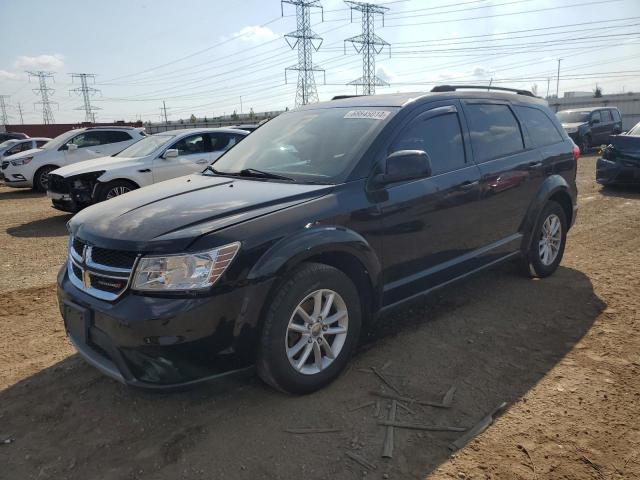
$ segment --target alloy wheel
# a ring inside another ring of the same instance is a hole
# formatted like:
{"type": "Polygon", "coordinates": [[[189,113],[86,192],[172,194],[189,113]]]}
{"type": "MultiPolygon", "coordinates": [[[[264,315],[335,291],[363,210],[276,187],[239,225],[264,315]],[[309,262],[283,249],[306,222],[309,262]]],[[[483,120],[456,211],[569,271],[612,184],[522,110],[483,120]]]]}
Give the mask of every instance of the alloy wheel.
{"type": "Polygon", "coordinates": [[[539,253],[540,259],[543,265],[548,266],[552,264],[557,257],[560,250],[562,235],[562,225],[558,216],[554,214],[550,214],[545,220],[542,225],[539,243],[539,253]]]}
{"type": "Polygon", "coordinates": [[[285,342],[286,353],[290,363],[297,372],[307,375],[317,374],[330,366],[339,355],[347,338],[349,317],[345,302],[337,292],[329,289],[321,289],[308,294],[295,308],[289,320],[285,342]]]}
{"type": "Polygon", "coordinates": [[[131,191],[131,189],[125,186],[116,186],[112,188],[107,192],[106,199],[110,199],[117,196],[124,194],[130,191],[131,191]]]}

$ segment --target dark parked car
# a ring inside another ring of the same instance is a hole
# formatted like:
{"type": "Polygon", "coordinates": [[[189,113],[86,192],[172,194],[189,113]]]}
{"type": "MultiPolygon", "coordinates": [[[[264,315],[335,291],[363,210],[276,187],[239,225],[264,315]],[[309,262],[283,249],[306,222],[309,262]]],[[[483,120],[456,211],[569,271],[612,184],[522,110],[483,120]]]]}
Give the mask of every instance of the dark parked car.
{"type": "Polygon", "coordinates": [[[598,159],[596,167],[596,181],[603,185],[629,185],[631,184],[640,185],[640,123],[639,123],[625,134],[612,136],[609,145],[603,149],[602,156],[598,159]]]}
{"type": "Polygon", "coordinates": [[[0,143],[4,142],[8,140],[16,139],[19,140],[29,138],[26,134],[18,132],[0,132],[0,143]]]}
{"type": "Polygon", "coordinates": [[[588,108],[583,108],[560,111],[556,114],[563,127],[572,139],[580,148],[582,153],[586,153],[594,146],[605,144],[609,142],[609,136],[622,133],[622,122],[620,114],[616,107],[590,107],[588,108]]]}
{"type": "Polygon", "coordinates": [[[377,315],[416,297],[508,259],[520,259],[527,274],[543,278],[553,273],[562,259],[567,232],[576,217],[576,163],[579,152],[544,101],[527,92],[464,91],[443,85],[430,93],[407,93],[350,98],[307,106],[275,117],[225,154],[203,173],[159,183],[85,209],[70,221],[69,257],[58,276],[59,303],[69,337],[82,356],[107,375],[132,385],[154,388],[181,386],[251,371],[254,364],[261,378],[278,389],[297,393],[310,392],[332,381],[345,366],[363,330],[377,315]]]}

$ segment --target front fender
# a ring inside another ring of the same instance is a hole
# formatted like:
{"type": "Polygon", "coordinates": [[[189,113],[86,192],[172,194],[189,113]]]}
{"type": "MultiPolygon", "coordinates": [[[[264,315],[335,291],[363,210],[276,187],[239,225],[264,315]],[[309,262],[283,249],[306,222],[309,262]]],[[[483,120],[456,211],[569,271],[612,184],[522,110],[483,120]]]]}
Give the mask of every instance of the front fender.
{"type": "MultiPolygon", "coordinates": [[[[538,221],[544,207],[551,197],[558,194],[565,195],[568,200],[571,204],[572,210],[576,203],[577,192],[569,184],[563,176],[555,174],[546,178],[530,205],[522,224],[520,230],[523,234],[523,239],[522,248],[523,252],[527,252],[531,244],[533,230],[538,221]]],[[[570,226],[574,218],[572,213],[572,217],[567,219],[570,226]]]]}
{"type": "Polygon", "coordinates": [[[366,271],[374,291],[379,287],[381,271],[381,265],[380,260],[371,246],[364,237],[354,231],[341,226],[331,226],[324,225],[308,228],[282,239],[269,248],[261,257],[248,274],[248,280],[257,280],[267,277],[280,276],[305,260],[319,255],[331,253],[346,253],[356,258],[362,265],[366,271]]]}

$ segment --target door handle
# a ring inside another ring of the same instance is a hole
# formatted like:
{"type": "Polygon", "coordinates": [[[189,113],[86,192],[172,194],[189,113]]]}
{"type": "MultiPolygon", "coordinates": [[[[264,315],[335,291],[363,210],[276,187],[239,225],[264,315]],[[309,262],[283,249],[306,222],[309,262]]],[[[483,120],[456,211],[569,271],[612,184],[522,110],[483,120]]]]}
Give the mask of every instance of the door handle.
{"type": "Polygon", "coordinates": [[[542,167],[543,164],[542,161],[537,161],[539,162],[531,162],[528,164],[528,168],[531,169],[536,169],[542,167]]]}
{"type": "Polygon", "coordinates": [[[206,164],[207,162],[207,160],[203,159],[199,159],[201,160],[197,160],[196,163],[199,164],[206,164]]]}
{"type": "Polygon", "coordinates": [[[460,184],[459,188],[462,190],[469,190],[478,185],[479,185],[479,181],[475,180],[477,181],[466,181],[461,184],[460,184]]]}

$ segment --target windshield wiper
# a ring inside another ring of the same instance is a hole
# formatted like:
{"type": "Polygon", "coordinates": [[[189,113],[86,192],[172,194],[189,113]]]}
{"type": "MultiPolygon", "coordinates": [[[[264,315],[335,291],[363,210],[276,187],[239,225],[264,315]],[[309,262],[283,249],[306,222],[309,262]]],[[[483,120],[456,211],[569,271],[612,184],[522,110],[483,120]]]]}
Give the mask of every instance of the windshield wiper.
{"type": "Polygon", "coordinates": [[[231,174],[233,175],[251,177],[263,178],[276,179],[290,181],[295,181],[294,179],[286,176],[281,175],[252,168],[245,168],[236,173],[231,174]]]}

